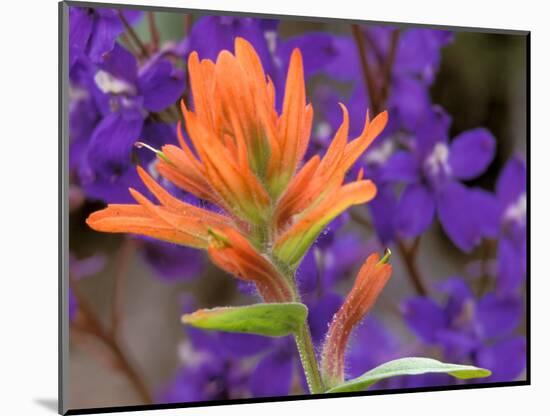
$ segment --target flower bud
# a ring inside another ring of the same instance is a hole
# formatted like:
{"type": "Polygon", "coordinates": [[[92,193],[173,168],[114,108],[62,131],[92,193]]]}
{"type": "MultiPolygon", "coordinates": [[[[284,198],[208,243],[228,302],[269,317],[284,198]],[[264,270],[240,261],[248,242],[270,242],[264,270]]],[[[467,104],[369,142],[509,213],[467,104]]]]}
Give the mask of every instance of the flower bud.
{"type": "Polygon", "coordinates": [[[388,249],[382,260],[377,253],[371,254],[361,268],[359,272],[354,285],[341,307],[334,316],[329,328],[322,352],[322,376],[327,387],[333,387],[344,382],[344,356],[350,335],[355,326],[362,320],[371,308],[392,274],[392,266],[388,262],[391,253],[388,249]]]}

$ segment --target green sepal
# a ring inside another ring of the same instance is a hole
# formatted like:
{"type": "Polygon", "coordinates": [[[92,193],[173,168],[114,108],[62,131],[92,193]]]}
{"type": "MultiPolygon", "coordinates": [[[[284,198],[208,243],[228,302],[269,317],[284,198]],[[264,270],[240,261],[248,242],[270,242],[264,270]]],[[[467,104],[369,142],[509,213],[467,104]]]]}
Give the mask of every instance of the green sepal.
{"type": "Polygon", "coordinates": [[[183,315],[181,319],[183,323],[195,327],[208,330],[217,330],[226,332],[256,334],[272,337],[279,337],[293,334],[305,323],[308,313],[307,307],[300,303],[263,303],[253,305],[237,307],[219,307],[211,309],[202,309],[190,314],[183,315]]]}

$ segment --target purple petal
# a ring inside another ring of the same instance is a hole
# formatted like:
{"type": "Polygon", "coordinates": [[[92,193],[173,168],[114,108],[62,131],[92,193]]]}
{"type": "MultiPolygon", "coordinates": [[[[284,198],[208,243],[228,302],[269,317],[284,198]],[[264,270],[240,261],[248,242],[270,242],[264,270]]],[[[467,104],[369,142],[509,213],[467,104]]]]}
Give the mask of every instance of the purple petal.
{"type": "Polygon", "coordinates": [[[104,176],[90,170],[88,166],[83,163],[80,170],[79,175],[82,187],[88,199],[93,200],[99,200],[108,203],[135,203],[128,190],[129,187],[133,187],[137,190],[141,192],[145,191],[143,184],[138,175],[136,170],[129,166],[125,166],[121,174],[109,176],[104,176]]]}
{"type": "Polygon", "coordinates": [[[323,288],[332,288],[338,280],[348,277],[351,272],[355,272],[357,267],[364,262],[368,254],[379,248],[370,242],[365,242],[357,233],[340,233],[331,244],[324,250],[320,260],[322,271],[322,280],[323,288]]]}
{"type": "Polygon", "coordinates": [[[357,47],[352,37],[350,36],[333,36],[333,47],[339,51],[338,57],[334,59],[326,65],[325,72],[332,78],[339,81],[352,81],[356,82],[360,79],[361,73],[359,57],[357,47]]]}
{"type": "Polygon", "coordinates": [[[251,392],[254,397],[270,397],[285,396],[289,394],[294,368],[294,359],[293,355],[289,355],[285,352],[276,350],[263,358],[258,364],[256,368],[252,373],[250,377],[250,388],[251,392]]]}
{"type": "Polygon", "coordinates": [[[500,213],[500,208],[497,200],[494,194],[478,188],[475,188],[470,190],[473,206],[477,216],[478,225],[483,236],[483,237],[488,238],[495,239],[498,235],[500,223],[499,221],[500,213]]]}
{"type": "Polygon", "coordinates": [[[368,316],[355,331],[346,354],[346,363],[350,377],[357,377],[369,370],[387,361],[397,358],[399,345],[398,341],[392,333],[378,320],[372,316],[368,316]]]}
{"type": "Polygon", "coordinates": [[[255,355],[265,350],[273,345],[273,340],[267,337],[258,335],[221,332],[219,334],[219,342],[230,355],[236,357],[246,357],[255,355]]]}
{"type": "Polygon", "coordinates": [[[106,117],[99,123],[91,137],[88,150],[88,162],[90,166],[97,174],[107,178],[120,176],[131,164],[131,154],[134,144],[139,137],[143,124],[143,119],[139,111],[129,110],[113,113],[106,117]]]}
{"type": "Polygon", "coordinates": [[[116,44],[111,51],[107,52],[102,55],[101,63],[98,65],[101,69],[109,73],[115,77],[126,81],[133,84],[137,81],[137,62],[134,56],[126,49],[118,44],[116,44]]]}
{"type": "Polygon", "coordinates": [[[437,209],[439,218],[442,226],[446,233],[456,246],[465,252],[469,252],[480,242],[482,235],[482,231],[478,226],[478,219],[476,215],[476,208],[473,203],[474,202],[469,189],[460,183],[453,181],[449,181],[440,191],[437,195],[437,209]]]}
{"type": "Polygon", "coordinates": [[[151,65],[140,73],[138,84],[140,92],[143,96],[144,100],[143,104],[146,109],[157,112],[163,110],[167,107],[177,102],[185,88],[185,80],[183,71],[174,68],[170,62],[166,60],[160,60],[151,65]]]}
{"type": "MultiPolygon", "coordinates": [[[[207,331],[190,327],[185,327],[185,331],[190,341],[193,348],[198,351],[204,351],[209,353],[213,356],[218,357],[224,357],[226,352],[218,337],[219,333],[207,331]]],[[[185,311],[188,312],[193,312],[191,311],[185,311]]]]}
{"type": "MultiPolygon", "coordinates": [[[[346,105],[349,111],[350,125],[349,133],[350,137],[358,137],[361,133],[364,127],[368,109],[370,108],[370,101],[363,86],[364,85],[358,85],[354,90],[346,105]]],[[[387,126],[382,134],[389,128],[387,126]]],[[[340,122],[336,125],[339,126],[340,122]]]]}
{"type": "Polygon", "coordinates": [[[71,64],[75,62],[79,55],[85,53],[89,39],[91,35],[94,21],[93,15],[89,13],[89,9],[80,7],[73,7],[71,6],[69,10],[69,46],[70,60],[71,64]]]}
{"type": "Polygon", "coordinates": [[[468,308],[474,305],[474,299],[472,291],[464,279],[458,276],[452,277],[437,285],[439,291],[448,295],[447,302],[444,309],[447,316],[450,320],[466,320],[466,324],[469,324],[473,316],[465,316],[465,314],[471,314],[468,308]]]}
{"type": "Polygon", "coordinates": [[[187,367],[179,369],[176,375],[167,385],[162,387],[157,395],[157,402],[164,404],[189,402],[205,400],[207,399],[205,386],[207,377],[200,365],[196,367],[187,367]]]}
{"type": "Polygon", "coordinates": [[[264,20],[243,17],[223,16],[203,16],[194,24],[189,37],[189,50],[196,51],[201,59],[207,58],[215,60],[219,52],[224,49],[233,51],[235,37],[240,36],[252,43],[260,58],[265,69],[268,74],[272,74],[273,70],[272,57],[265,35],[264,29],[271,29],[266,26],[264,20]]]}
{"type": "Polygon", "coordinates": [[[449,130],[451,122],[451,117],[440,107],[435,105],[425,113],[420,121],[418,126],[415,130],[416,132],[416,146],[420,159],[423,159],[429,156],[433,150],[434,146],[438,143],[447,143],[449,130]]]}
{"type": "Polygon", "coordinates": [[[413,238],[423,233],[431,224],[433,220],[435,209],[435,203],[433,195],[428,188],[421,184],[413,184],[407,186],[403,192],[397,208],[396,226],[399,233],[404,237],[413,238]]]}
{"type": "Polygon", "coordinates": [[[525,241],[521,242],[519,248],[517,243],[512,239],[503,236],[499,241],[497,252],[497,277],[498,275],[497,285],[500,293],[509,293],[516,290],[525,277],[525,260],[521,260],[525,252],[521,248],[526,246],[525,241]]]}
{"type": "Polygon", "coordinates": [[[487,338],[494,338],[506,335],[515,330],[521,321],[524,310],[521,299],[515,296],[498,296],[494,293],[490,293],[483,297],[477,304],[476,313],[477,320],[483,329],[484,336],[487,338]]]}
{"type": "Polygon", "coordinates": [[[407,29],[401,35],[399,41],[395,64],[395,73],[411,75],[419,78],[428,84],[432,82],[439,66],[441,53],[440,49],[451,41],[453,36],[452,32],[439,30],[427,29],[407,29]]]}
{"type": "Polygon", "coordinates": [[[329,325],[332,320],[333,316],[340,307],[342,303],[342,297],[334,293],[329,293],[314,303],[308,305],[309,312],[308,317],[308,322],[310,326],[312,337],[315,345],[320,345],[326,334],[329,325]]]}
{"type": "Polygon", "coordinates": [[[453,175],[458,178],[464,180],[470,180],[475,178],[482,174],[487,168],[493,159],[496,151],[496,142],[491,132],[483,128],[478,128],[469,130],[460,134],[451,142],[449,160],[453,175]]]}
{"type": "Polygon", "coordinates": [[[418,80],[413,78],[405,77],[395,78],[392,84],[392,92],[388,104],[394,116],[398,118],[405,128],[410,130],[414,130],[422,120],[426,113],[430,111],[431,101],[427,87],[418,80]]]}
{"type": "Polygon", "coordinates": [[[278,54],[281,59],[283,68],[287,68],[292,51],[297,47],[302,53],[305,77],[307,78],[316,73],[323,70],[333,61],[339,57],[340,51],[337,46],[333,35],[323,32],[310,32],[289,38],[282,42],[278,50],[278,54]]]}
{"type": "Polygon", "coordinates": [[[415,297],[407,301],[404,306],[403,311],[405,321],[411,330],[426,342],[431,343],[437,343],[437,333],[446,327],[446,319],[444,311],[440,306],[431,299],[423,297],[415,297]]]}
{"type": "Polygon", "coordinates": [[[413,183],[418,181],[420,173],[419,168],[418,161],[412,153],[405,151],[397,151],[384,163],[383,167],[382,180],[394,182],[413,183]]]}
{"type": "Polygon", "coordinates": [[[526,165],[524,160],[518,156],[515,156],[508,161],[502,170],[496,184],[496,193],[503,206],[508,206],[517,202],[518,198],[526,191],[527,175],[526,165]]]}
{"type": "Polygon", "coordinates": [[[78,305],[77,300],[71,288],[69,288],[69,321],[73,321],[75,319],[78,308],[78,305]]]}
{"type": "MultiPolygon", "coordinates": [[[[100,115],[92,99],[82,99],[71,103],[71,106],[69,118],[69,123],[71,146],[71,159],[79,160],[82,154],[75,155],[72,148],[75,143],[82,144],[86,144],[88,141],[94,129],[100,120],[100,115]]],[[[70,160],[71,164],[74,160],[70,160]]],[[[83,150],[81,145],[81,150],[83,150]]]]}
{"type": "Polygon", "coordinates": [[[516,337],[482,348],[477,352],[476,361],[476,365],[491,370],[493,374],[490,378],[483,379],[484,382],[507,381],[513,381],[517,379],[525,369],[526,365],[526,359],[527,345],[524,337],[516,337]]]}
{"type": "Polygon", "coordinates": [[[480,342],[474,333],[462,330],[445,329],[437,333],[437,341],[443,348],[446,360],[451,361],[458,362],[462,361],[479,347],[480,342]]]}
{"type": "Polygon", "coordinates": [[[387,246],[395,237],[395,218],[396,216],[398,203],[394,192],[391,186],[381,184],[378,188],[376,196],[368,205],[372,218],[374,227],[381,243],[387,246]]]}
{"type": "Polygon", "coordinates": [[[96,14],[95,25],[91,35],[88,47],[88,55],[92,61],[97,63],[101,61],[105,53],[110,52],[114,47],[116,39],[124,30],[123,26],[115,10],[109,11],[105,10],[106,13],[96,14]]]}
{"type": "Polygon", "coordinates": [[[320,281],[319,269],[317,263],[315,252],[317,251],[316,247],[311,247],[308,251],[304,257],[297,270],[296,275],[297,282],[300,289],[300,293],[307,294],[313,292],[317,288],[320,281]]]}

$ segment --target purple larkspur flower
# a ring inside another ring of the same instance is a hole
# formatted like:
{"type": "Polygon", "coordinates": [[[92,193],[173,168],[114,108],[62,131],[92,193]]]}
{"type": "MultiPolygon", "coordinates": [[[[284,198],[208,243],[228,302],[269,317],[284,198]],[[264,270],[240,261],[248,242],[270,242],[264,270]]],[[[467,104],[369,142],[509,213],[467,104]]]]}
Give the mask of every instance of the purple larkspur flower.
{"type": "Polygon", "coordinates": [[[497,182],[496,193],[501,209],[501,223],[498,250],[498,281],[499,289],[504,292],[516,289],[525,277],[527,264],[527,202],[526,183],[527,173],[525,163],[521,158],[515,157],[509,161],[501,173],[497,182]]]}
{"type": "Polygon", "coordinates": [[[526,365],[526,346],[524,337],[516,334],[524,311],[524,305],[520,298],[514,295],[504,295],[489,293],[478,299],[474,297],[470,289],[462,278],[456,277],[446,280],[439,289],[448,296],[446,302],[441,304],[430,298],[421,296],[410,298],[404,305],[404,318],[410,329],[426,344],[440,346],[446,359],[452,362],[462,362],[473,361],[475,365],[483,366],[490,363],[488,367],[494,374],[484,381],[512,381],[520,375],[526,365]]]}
{"type": "Polygon", "coordinates": [[[527,171],[525,162],[521,156],[517,155],[509,160],[503,168],[497,180],[495,194],[481,190],[477,190],[475,195],[479,222],[485,237],[498,240],[497,257],[497,284],[499,292],[504,293],[515,291],[525,279],[527,262],[527,171]]]}
{"type": "MultiPolygon", "coordinates": [[[[452,33],[447,31],[422,29],[408,29],[399,33],[392,72],[389,79],[389,95],[386,105],[390,115],[388,124],[383,133],[370,148],[352,171],[355,174],[359,168],[366,168],[365,174],[377,182],[378,194],[368,206],[374,227],[381,242],[387,244],[394,240],[396,233],[396,219],[398,202],[393,187],[384,180],[381,169],[395,152],[403,138],[412,136],[426,113],[430,111],[432,106],[428,89],[433,81],[440,63],[440,50],[452,40],[452,33]]],[[[350,126],[350,136],[357,136],[363,128],[364,109],[370,107],[369,99],[362,72],[357,46],[351,36],[313,34],[303,42],[308,45],[314,41],[318,42],[315,49],[323,59],[319,59],[321,71],[339,81],[352,82],[353,88],[347,104],[352,122],[350,126]]],[[[334,111],[342,96],[329,87],[322,85],[315,89],[314,98],[316,113],[321,119],[316,123],[313,133],[313,144],[311,152],[316,153],[326,148],[341,121],[340,115],[334,111]]],[[[368,46],[367,57],[373,68],[382,67],[388,58],[392,35],[395,29],[390,27],[363,26],[362,33],[368,46]]]]}
{"type": "MultiPolygon", "coordinates": [[[[124,30],[123,24],[119,16],[119,10],[101,7],[90,8],[71,6],[69,10],[69,57],[71,67],[78,59],[90,59],[93,63],[101,61],[105,53],[111,52],[115,45],[116,39],[124,30]]],[[[121,10],[126,20],[131,24],[137,23],[143,13],[139,11],[129,10],[121,10]]]]}
{"type": "Polygon", "coordinates": [[[482,234],[475,208],[476,199],[471,190],[459,181],[475,179],[485,171],[493,159],[496,146],[494,136],[485,128],[477,128],[466,131],[456,136],[449,144],[448,133],[451,118],[441,109],[435,106],[433,111],[428,114],[417,134],[409,150],[398,150],[384,163],[384,181],[403,183],[405,187],[399,200],[396,216],[396,228],[401,237],[412,238],[420,235],[431,225],[436,213],[446,233],[458,248],[466,252],[471,251],[481,240],[482,234]]]}
{"type": "Polygon", "coordinates": [[[127,202],[131,200],[127,189],[131,186],[137,189],[143,188],[135,170],[135,162],[131,158],[137,155],[142,165],[154,161],[154,155],[147,151],[136,151],[133,144],[140,139],[154,146],[177,142],[174,127],[165,123],[152,120],[148,115],[152,112],[158,112],[175,103],[185,88],[183,71],[175,68],[167,58],[159,56],[138,67],[135,57],[117,43],[112,50],[104,54],[100,63],[82,68],[76,79],[74,90],[78,93],[71,105],[73,109],[70,120],[71,144],[71,164],[77,168],[80,184],[89,198],[113,202],[127,202]]]}

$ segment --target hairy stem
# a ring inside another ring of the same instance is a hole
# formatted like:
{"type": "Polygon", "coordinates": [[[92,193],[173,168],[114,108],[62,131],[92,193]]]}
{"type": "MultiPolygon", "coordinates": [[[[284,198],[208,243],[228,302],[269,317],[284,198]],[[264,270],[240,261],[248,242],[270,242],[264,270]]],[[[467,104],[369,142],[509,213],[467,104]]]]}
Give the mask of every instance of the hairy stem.
{"type": "Polygon", "coordinates": [[[300,331],[295,334],[295,340],[310,392],[313,394],[323,393],[325,389],[320,373],[318,362],[316,357],[310,332],[309,325],[306,323],[301,327],[300,331]]]}
{"type": "MultiPolygon", "coordinates": [[[[294,334],[295,341],[310,393],[315,394],[323,393],[326,389],[321,376],[319,363],[316,356],[308,322],[306,321],[302,326],[299,331],[294,334]]],[[[285,273],[279,267],[279,273],[290,285],[294,294],[295,302],[301,302],[299,290],[296,283],[296,279],[294,273],[289,271],[285,273]]],[[[274,265],[276,263],[270,253],[271,259],[274,265]]],[[[268,234],[272,240],[272,233],[268,233],[268,234]]]]}

